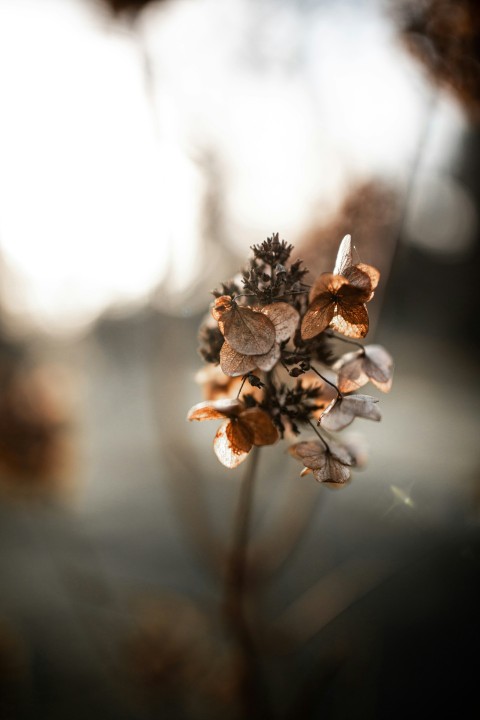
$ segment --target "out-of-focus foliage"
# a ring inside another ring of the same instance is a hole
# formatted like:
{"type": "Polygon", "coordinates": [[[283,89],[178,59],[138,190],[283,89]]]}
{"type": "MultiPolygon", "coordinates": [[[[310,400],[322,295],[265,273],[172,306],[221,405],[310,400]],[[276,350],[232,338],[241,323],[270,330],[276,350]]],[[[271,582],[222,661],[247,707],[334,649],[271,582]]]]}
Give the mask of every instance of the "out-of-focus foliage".
{"type": "Polygon", "coordinates": [[[409,50],[425,67],[434,81],[451,89],[475,122],[480,121],[480,8],[477,0],[407,0],[396,10],[403,38],[409,50]]]}

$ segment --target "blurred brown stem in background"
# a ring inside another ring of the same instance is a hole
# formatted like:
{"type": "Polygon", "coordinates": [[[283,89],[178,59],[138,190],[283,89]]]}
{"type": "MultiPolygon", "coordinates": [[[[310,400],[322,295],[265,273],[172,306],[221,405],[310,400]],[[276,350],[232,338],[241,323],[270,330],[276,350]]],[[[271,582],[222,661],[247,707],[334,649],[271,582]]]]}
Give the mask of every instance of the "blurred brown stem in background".
{"type": "Polygon", "coordinates": [[[227,561],[224,595],[224,616],[227,628],[234,639],[239,651],[239,667],[241,700],[246,718],[255,718],[268,720],[271,716],[266,699],[265,687],[262,681],[256,648],[246,616],[245,601],[248,588],[248,580],[246,562],[249,528],[252,509],[255,480],[259,454],[259,447],[253,447],[246,471],[241,483],[233,527],[232,545],[227,561]]]}

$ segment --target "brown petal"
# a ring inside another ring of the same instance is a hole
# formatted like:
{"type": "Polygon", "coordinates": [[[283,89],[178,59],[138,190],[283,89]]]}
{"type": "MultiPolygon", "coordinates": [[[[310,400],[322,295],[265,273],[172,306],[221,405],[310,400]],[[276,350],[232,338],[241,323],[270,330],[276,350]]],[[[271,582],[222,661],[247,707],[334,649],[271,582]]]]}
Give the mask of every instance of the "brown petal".
{"type": "Polygon", "coordinates": [[[347,268],[351,267],[353,263],[352,256],[352,248],[351,235],[347,234],[342,240],[339,246],[333,273],[337,275],[344,275],[347,268]]]}
{"type": "Polygon", "coordinates": [[[301,333],[302,339],[307,340],[312,338],[324,331],[330,324],[334,315],[335,308],[335,304],[332,300],[330,293],[323,293],[315,298],[307,310],[303,318],[301,328],[301,333]]]}
{"type": "Polygon", "coordinates": [[[313,474],[316,480],[330,487],[340,487],[345,485],[350,479],[350,469],[329,452],[324,457],[325,461],[322,467],[313,471],[313,474]]]}
{"type": "Polygon", "coordinates": [[[196,420],[200,421],[214,419],[233,417],[239,414],[244,407],[243,403],[236,399],[223,399],[215,401],[205,401],[197,404],[190,409],[187,416],[187,420],[196,420]]]}
{"type": "Polygon", "coordinates": [[[379,410],[376,406],[379,400],[367,395],[355,395],[353,396],[340,398],[331,405],[322,415],[320,421],[321,425],[327,430],[333,432],[338,431],[346,427],[353,421],[355,417],[360,417],[377,421],[381,420],[381,415],[379,410]]]}
{"type": "Polygon", "coordinates": [[[220,367],[225,374],[231,377],[235,377],[244,375],[256,368],[255,356],[245,355],[236,351],[225,341],[222,346],[220,353],[220,367]]]}
{"type": "Polygon", "coordinates": [[[348,393],[358,389],[368,383],[369,379],[364,367],[364,357],[363,353],[355,351],[342,356],[332,368],[338,373],[337,385],[342,393],[348,393]]]}
{"type": "Polygon", "coordinates": [[[367,308],[363,303],[357,304],[349,299],[344,301],[338,303],[335,313],[330,322],[330,326],[339,333],[352,338],[361,338],[367,336],[369,325],[369,320],[367,308]]]}
{"type": "Polygon", "coordinates": [[[366,356],[364,364],[365,370],[373,384],[379,388],[382,392],[387,392],[391,389],[393,377],[393,371],[394,367],[393,360],[389,353],[381,345],[369,345],[364,348],[366,356]]]}
{"type": "Polygon", "coordinates": [[[248,457],[248,451],[239,449],[237,445],[232,443],[230,436],[232,432],[231,427],[232,423],[228,420],[219,428],[214,439],[214,450],[217,457],[222,464],[229,468],[235,468],[248,457]]]}
{"type": "Polygon", "coordinates": [[[269,415],[265,411],[257,407],[245,409],[241,414],[239,419],[239,423],[243,424],[248,428],[251,433],[252,439],[252,443],[257,446],[269,445],[275,443],[278,439],[278,432],[269,415]]]}
{"type": "Polygon", "coordinates": [[[265,314],[246,308],[234,305],[230,312],[225,313],[222,318],[224,336],[231,347],[238,352],[248,355],[259,355],[267,353],[273,346],[275,339],[275,328],[272,322],[265,314]]]}
{"type": "Polygon", "coordinates": [[[359,269],[360,265],[356,265],[349,268],[345,271],[345,275],[350,285],[356,289],[361,291],[365,296],[361,299],[365,302],[369,301],[373,295],[372,285],[370,277],[368,274],[359,269]]]}
{"type": "Polygon", "coordinates": [[[300,318],[299,314],[295,308],[285,302],[277,302],[263,307],[262,312],[273,322],[275,329],[275,339],[277,343],[284,342],[293,336],[298,326],[300,318]]]}
{"type": "Polygon", "coordinates": [[[320,441],[302,441],[290,446],[288,450],[291,455],[302,462],[308,469],[315,470],[324,466],[325,461],[324,457],[326,452],[326,448],[320,441]]]}
{"type": "Polygon", "coordinates": [[[276,365],[281,355],[280,346],[276,341],[273,346],[269,352],[263,355],[247,356],[255,361],[255,366],[261,370],[268,372],[276,365]]]}
{"type": "Polygon", "coordinates": [[[252,429],[242,420],[242,416],[232,419],[226,429],[226,435],[234,451],[239,452],[249,452],[253,445],[254,433],[252,429]]]}
{"type": "Polygon", "coordinates": [[[359,263],[355,266],[358,270],[369,276],[371,285],[371,291],[375,290],[378,285],[380,277],[380,273],[379,270],[372,266],[363,263],[359,263]]]}

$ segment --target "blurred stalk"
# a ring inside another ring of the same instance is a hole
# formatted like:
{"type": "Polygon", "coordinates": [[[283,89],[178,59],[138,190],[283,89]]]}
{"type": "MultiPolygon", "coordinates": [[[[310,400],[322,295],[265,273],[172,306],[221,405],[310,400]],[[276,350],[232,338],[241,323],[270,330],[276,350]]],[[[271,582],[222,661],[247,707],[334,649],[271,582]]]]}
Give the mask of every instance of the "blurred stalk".
{"type": "Polygon", "coordinates": [[[383,282],[384,292],[387,286],[389,277],[394,270],[394,266],[405,265],[407,257],[407,250],[404,236],[409,210],[414,193],[418,174],[423,164],[435,116],[439,95],[439,90],[436,86],[432,88],[426,103],[425,114],[416,145],[411,164],[406,181],[393,242],[391,258],[388,264],[388,272],[383,282]]]}
{"type": "Polygon", "coordinates": [[[228,558],[225,579],[223,612],[226,625],[238,649],[240,669],[240,691],[244,717],[253,720],[267,720],[272,717],[267,702],[265,685],[262,679],[255,643],[247,621],[245,603],[248,587],[247,563],[246,562],[250,521],[252,512],[255,481],[259,455],[259,447],[253,447],[246,472],[242,480],[234,520],[231,548],[228,558]]]}

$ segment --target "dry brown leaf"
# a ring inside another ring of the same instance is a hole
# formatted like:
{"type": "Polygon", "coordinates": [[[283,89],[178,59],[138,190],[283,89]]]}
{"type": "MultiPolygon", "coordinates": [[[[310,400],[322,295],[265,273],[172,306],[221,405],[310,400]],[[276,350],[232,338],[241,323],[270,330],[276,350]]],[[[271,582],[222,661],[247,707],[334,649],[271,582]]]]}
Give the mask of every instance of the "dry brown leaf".
{"type": "Polygon", "coordinates": [[[228,296],[222,296],[216,299],[212,314],[219,324],[220,329],[229,345],[235,350],[245,355],[261,355],[267,353],[273,346],[275,339],[275,328],[271,320],[263,313],[238,305],[228,296]]]}
{"type": "Polygon", "coordinates": [[[381,414],[377,406],[378,400],[371,396],[359,394],[347,397],[340,397],[331,403],[331,405],[325,410],[320,419],[320,423],[323,428],[331,432],[339,431],[351,424],[356,417],[360,417],[376,421],[381,420],[381,414]]]}

